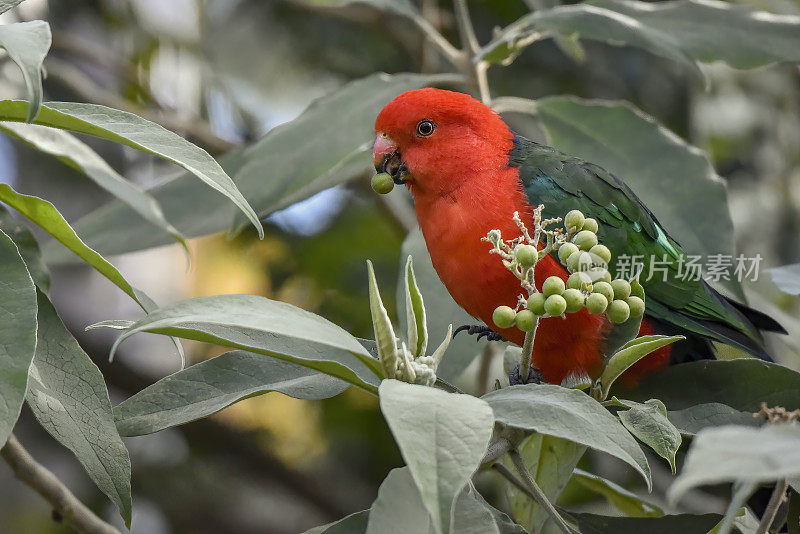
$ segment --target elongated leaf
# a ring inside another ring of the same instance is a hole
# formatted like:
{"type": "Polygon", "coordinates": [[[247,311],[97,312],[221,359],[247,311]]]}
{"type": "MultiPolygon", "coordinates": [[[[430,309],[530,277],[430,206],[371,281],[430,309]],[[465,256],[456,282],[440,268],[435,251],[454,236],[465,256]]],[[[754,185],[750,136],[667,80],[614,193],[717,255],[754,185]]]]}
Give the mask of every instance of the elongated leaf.
{"type": "Polygon", "coordinates": [[[393,326],[382,301],[371,261],[367,260],[369,292],[370,309],[377,352],[382,368],[380,377],[394,376],[400,352],[399,352],[393,326]]]}
{"type": "Polygon", "coordinates": [[[655,351],[676,341],[685,339],[685,336],[672,336],[650,335],[633,339],[627,343],[609,359],[600,378],[600,382],[602,386],[602,398],[607,398],[610,389],[617,378],[642,358],[655,351]]]}
{"type": "Polygon", "coordinates": [[[455,499],[478,467],[492,434],[493,420],[491,409],[485,402],[472,396],[449,393],[429,387],[408,384],[394,380],[383,380],[379,392],[381,408],[433,521],[433,525],[439,534],[449,534],[452,521],[452,511],[455,499]]]}
{"type": "Polygon", "coordinates": [[[149,386],[116,406],[114,412],[117,428],[122,435],[129,436],[147,434],[205,417],[243,399],[272,391],[276,391],[295,398],[316,400],[332,397],[347,389],[348,384],[335,378],[295,364],[258,354],[242,351],[232,351],[204,361],[168,376],[149,386]]]}
{"type": "Polygon", "coordinates": [[[213,343],[228,347],[245,350],[291,362],[334,376],[372,392],[377,392],[379,362],[370,356],[368,352],[356,339],[339,327],[319,316],[288,304],[253,295],[221,295],[185,300],[156,309],[135,323],[117,339],[111,350],[112,355],[121,342],[137,332],[149,332],[213,343]]]}
{"type": "Polygon", "coordinates": [[[704,429],[697,434],[688,453],[681,473],[668,490],[667,495],[670,502],[674,503],[688,490],[697,486],[724,482],[759,483],[800,476],[800,424],[770,424],[760,428],[729,426],[704,429]]]}
{"type": "Polygon", "coordinates": [[[682,442],[681,434],[668,418],[666,408],[660,400],[652,399],[642,404],[636,403],[629,409],[618,413],[620,419],[627,429],[640,440],[649,446],[660,456],[668,461],[673,473],[677,472],[675,456],[682,442]]]}
{"type": "Polygon", "coordinates": [[[651,534],[707,534],[722,517],[718,514],[709,514],[697,515],[685,514],[667,515],[657,518],[635,518],[615,517],[585,513],[570,513],[569,516],[578,524],[580,534],[640,534],[644,533],[651,534]]]}
{"type": "Polygon", "coordinates": [[[643,379],[635,389],[626,393],[625,397],[641,402],[651,398],[659,398],[671,410],[684,410],[699,404],[720,403],[737,410],[755,413],[760,410],[762,401],[771,406],[783,406],[789,410],[800,409],[800,373],[783,366],[754,359],[735,359],[731,360],[707,360],[688,363],[670,367],[643,379]]]}
{"type": "MultiPolygon", "coordinates": [[[[433,267],[422,234],[418,229],[408,234],[403,244],[401,257],[413,256],[414,262],[415,278],[421,294],[425,296],[426,320],[429,332],[435,337],[446,331],[449,325],[473,324],[477,321],[455,303],[442,283],[433,267]]],[[[437,370],[437,376],[449,381],[457,379],[480,351],[480,347],[471,336],[461,334],[451,341],[447,348],[447,353],[437,370]]],[[[398,302],[404,302],[404,266],[400,265],[400,278],[397,293],[398,302]]],[[[398,319],[401,324],[409,320],[404,307],[398,307],[398,319]]]]}
{"type": "Polygon", "coordinates": [[[469,484],[457,498],[454,511],[454,520],[451,532],[462,534],[526,534],[526,530],[507,515],[489,504],[471,483],[469,484]]]}
{"type": "Polygon", "coordinates": [[[340,520],[321,526],[310,529],[302,534],[362,534],[366,532],[368,517],[369,519],[369,510],[364,510],[347,516],[340,520]]]}
{"type": "Polygon", "coordinates": [[[752,412],[739,410],[733,408],[724,404],[714,402],[710,403],[699,404],[680,410],[668,411],[667,415],[671,423],[684,435],[692,435],[709,426],[735,425],[754,426],[759,425],[759,419],[755,418],[752,412]]]}
{"type": "Polygon", "coordinates": [[[638,496],[615,483],[598,475],[584,471],[580,469],[576,469],[572,475],[572,479],[584,487],[604,497],[611,504],[626,516],[633,517],[660,517],[664,515],[664,511],[654,505],[643,500],[638,496]]]}
{"type": "Polygon", "coordinates": [[[666,33],[674,38],[684,52],[702,62],[724,61],[735,68],[749,69],[780,61],[800,61],[800,19],[795,16],[778,15],[754,9],[748,6],[713,0],[683,0],[663,2],[657,4],[627,0],[591,0],[589,3],[633,18],[650,30],[666,33]]]}
{"type": "Polygon", "coordinates": [[[49,25],[45,21],[37,20],[35,21],[14,23],[0,26],[0,46],[6,49],[9,56],[21,69],[27,89],[29,104],[25,104],[27,111],[24,120],[30,122],[34,120],[39,112],[42,99],[42,64],[51,44],[51,34],[49,25]]]}
{"type": "Polygon", "coordinates": [[[496,421],[514,427],[562,438],[612,455],[626,462],[642,475],[650,486],[650,469],[644,454],[636,441],[618,420],[596,401],[581,391],[548,384],[530,384],[510,387],[488,393],[482,397],[492,408],[496,421]]]}
{"type": "Polygon", "coordinates": [[[100,371],[65,328],[52,305],[44,294],[38,293],[38,340],[35,357],[31,366],[29,388],[26,399],[38,421],[57,441],[73,452],[97,486],[117,505],[125,522],[129,527],[131,519],[131,467],[129,455],[115,426],[108,393],[103,376],[100,371]]]}
{"type": "Polygon", "coordinates": [[[38,245],[33,235],[26,225],[11,216],[2,204],[0,204],[0,229],[8,235],[14,242],[34,282],[41,291],[48,292],[50,284],[50,273],[42,260],[38,245]]]}
{"type": "MultiPolygon", "coordinates": [[[[451,75],[385,74],[380,73],[351,82],[329,95],[315,101],[296,119],[273,129],[263,138],[245,150],[222,158],[220,162],[262,217],[326,189],[345,182],[370,171],[372,164],[370,155],[375,117],[386,103],[404,91],[430,85],[451,84],[460,79],[451,75]]],[[[186,176],[182,176],[150,191],[173,223],[188,238],[227,230],[234,214],[231,208],[186,176]]],[[[166,244],[170,238],[152,232],[152,227],[119,202],[112,202],[79,221],[76,227],[92,246],[107,254],[121,253],[166,244]]],[[[45,255],[48,260],[61,261],[66,259],[46,247],[45,255]]]]}
{"type": "MultiPolygon", "coordinates": [[[[243,212],[263,238],[263,229],[258,217],[231,179],[214,159],[205,151],[165,128],[131,113],[93,104],[65,102],[49,102],[43,105],[35,123],[41,125],[93,135],[123,144],[168,160],[184,168],[212,188],[225,196],[243,212]]],[[[0,120],[20,122],[24,119],[25,101],[0,100],[0,120]]]]}
{"type": "Polygon", "coordinates": [[[0,304],[0,370],[0,439],[0,444],[5,444],[17,420],[25,396],[28,380],[28,373],[36,346],[37,314],[36,292],[33,281],[16,246],[9,236],[0,229],[0,304]]]}
{"type": "Polygon", "coordinates": [[[0,200],[23,214],[83,260],[90,265],[116,285],[132,298],[146,311],[155,308],[154,303],[143,293],[129,284],[120,272],[104,258],[84,243],[54,206],[47,201],[37,197],[25,195],[18,193],[6,184],[0,184],[0,200]]]}
{"type": "Polygon", "coordinates": [[[410,348],[416,356],[425,356],[426,352],[428,339],[426,314],[423,299],[417,284],[413,268],[413,261],[411,256],[409,255],[406,262],[404,288],[406,297],[405,299],[408,343],[410,348]]]}
{"type": "Polygon", "coordinates": [[[377,497],[370,509],[368,526],[366,530],[366,534],[403,534],[407,532],[412,532],[420,534],[436,534],[436,529],[421,497],[420,492],[408,467],[393,469],[382,483],[379,489],[377,497]]]}
{"type": "Polygon", "coordinates": [[[135,184],[123,178],[94,151],[87,145],[66,131],[37,125],[9,122],[0,122],[0,130],[19,138],[28,143],[36,149],[49,154],[82,171],[98,185],[128,205],[142,217],[173,237],[186,247],[183,237],[165,218],[158,203],[142,189],[135,184]]]}
{"type": "MultiPolygon", "coordinates": [[[[706,154],[692,146],[628,103],[584,100],[571,97],[550,97],[537,101],[538,116],[556,148],[602,166],[626,182],[665,226],[665,230],[680,243],[689,254],[734,254],[732,224],[728,208],[725,185],[715,172],[706,154]],[[714,227],[713,235],[700,229],[714,227]]],[[[737,283],[731,282],[725,286],[735,291],[741,291],[737,283]]]]}

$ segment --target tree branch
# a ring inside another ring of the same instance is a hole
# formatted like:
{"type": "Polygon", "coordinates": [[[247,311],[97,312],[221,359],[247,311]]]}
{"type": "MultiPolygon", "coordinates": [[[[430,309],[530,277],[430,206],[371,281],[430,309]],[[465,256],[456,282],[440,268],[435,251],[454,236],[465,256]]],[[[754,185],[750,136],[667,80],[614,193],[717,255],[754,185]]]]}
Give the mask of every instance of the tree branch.
{"type": "Polygon", "coordinates": [[[489,66],[488,62],[479,59],[478,55],[480,48],[471,20],[466,0],[454,0],[454,8],[462,44],[462,54],[466,60],[461,68],[461,70],[469,74],[472,79],[476,90],[482,102],[490,107],[491,104],[491,96],[488,83],[487,73],[489,66]]]}
{"type": "Polygon", "coordinates": [[[764,513],[759,524],[756,534],[766,534],[773,523],[777,515],[777,513],[784,499],[788,487],[788,483],[786,479],[778,481],[774,489],[764,513]]]}
{"type": "Polygon", "coordinates": [[[528,471],[523,459],[516,449],[510,449],[509,455],[518,473],[522,476],[522,480],[528,489],[525,493],[532,498],[541,506],[545,509],[562,532],[566,534],[574,534],[574,530],[568,525],[558,512],[528,471]]]}
{"type": "Polygon", "coordinates": [[[463,53],[457,49],[429,22],[423,16],[415,16],[409,18],[426,37],[430,43],[434,45],[449,62],[459,68],[462,62],[463,53]]]}
{"type": "Polygon", "coordinates": [[[88,534],[121,534],[116,528],[97,517],[93,512],[74,496],[68,488],[50,471],[36,461],[12,434],[3,448],[0,450],[0,454],[10,466],[18,479],[33,489],[48,501],[61,516],[67,522],[80,532],[88,534]]]}

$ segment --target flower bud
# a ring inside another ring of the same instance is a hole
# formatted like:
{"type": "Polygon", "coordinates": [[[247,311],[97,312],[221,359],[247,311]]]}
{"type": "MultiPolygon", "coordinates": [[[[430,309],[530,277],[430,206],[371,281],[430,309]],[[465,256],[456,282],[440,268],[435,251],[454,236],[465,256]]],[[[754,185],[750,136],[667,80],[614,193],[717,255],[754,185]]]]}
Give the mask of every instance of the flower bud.
{"type": "Polygon", "coordinates": [[[377,193],[382,194],[386,194],[390,192],[393,188],[395,184],[392,178],[389,174],[385,173],[378,173],[372,177],[371,182],[371,186],[373,190],[377,193]]]}
{"type": "Polygon", "coordinates": [[[585,302],[585,298],[582,292],[577,289],[571,288],[565,290],[562,296],[566,302],[566,313],[573,313],[578,311],[583,308],[585,302]]]}
{"type": "Polygon", "coordinates": [[[622,279],[616,279],[612,280],[610,284],[613,290],[615,299],[623,300],[629,297],[631,293],[631,286],[626,280],[622,279]]]}
{"type": "Polygon", "coordinates": [[[565,288],[565,283],[560,277],[556,276],[549,276],[544,282],[542,286],[542,293],[547,297],[554,295],[559,295],[564,292],[565,288]]]}
{"type": "Polygon", "coordinates": [[[529,310],[525,309],[520,311],[516,314],[515,323],[518,329],[527,332],[533,330],[535,324],[537,319],[535,314],[529,310]]]}
{"type": "Polygon", "coordinates": [[[606,309],[608,305],[608,301],[604,295],[600,293],[591,293],[586,300],[586,307],[589,312],[594,314],[598,314],[603,313],[606,309]]]}
{"type": "Polygon", "coordinates": [[[492,318],[495,325],[500,328],[508,328],[514,325],[516,314],[515,310],[508,306],[499,306],[494,310],[492,318]]]}
{"type": "Polygon", "coordinates": [[[565,299],[560,295],[553,294],[546,298],[544,305],[545,311],[551,316],[561,316],[566,310],[567,304],[565,299]]]}
{"type": "Polygon", "coordinates": [[[630,309],[627,303],[623,300],[614,300],[609,305],[606,314],[611,322],[617,324],[624,323],[630,316],[630,309]]]}
{"type": "Polygon", "coordinates": [[[534,293],[527,299],[527,309],[536,315],[540,316],[545,315],[545,311],[544,304],[546,297],[541,293],[534,293]]]}

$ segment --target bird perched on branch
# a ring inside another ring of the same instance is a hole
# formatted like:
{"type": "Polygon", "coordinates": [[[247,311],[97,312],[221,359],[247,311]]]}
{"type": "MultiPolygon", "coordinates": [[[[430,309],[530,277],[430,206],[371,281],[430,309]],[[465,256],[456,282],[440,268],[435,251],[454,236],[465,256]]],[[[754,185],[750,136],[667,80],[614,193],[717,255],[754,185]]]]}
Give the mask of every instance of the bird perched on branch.
{"type": "MultiPolygon", "coordinates": [[[[515,328],[498,328],[492,321],[493,311],[500,305],[515,305],[520,291],[519,280],[502,265],[481,239],[493,228],[513,236],[519,231],[512,217],[518,211],[525,223],[530,224],[534,206],[545,205],[544,217],[554,218],[576,209],[599,222],[597,236],[616,256],[645,257],[644,270],[640,279],[646,294],[646,310],[639,334],[683,334],[686,340],[658,350],[642,360],[626,373],[629,382],[668,363],[713,357],[712,341],[731,345],[766,360],[761,331],[786,332],[778,323],[766,315],[721,295],[703,280],[680,276],[679,260],[685,252],[653,214],[624,182],[601,167],[516,135],[493,110],[466,94],[430,88],[405,92],[385,106],[375,122],[374,164],[378,172],[389,173],[396,184],[405,184],[413,196],[417,218],[434,267],[455,302],[501,337],[521,345],[525,333],[515,328]],[[647,258],[667,259],[658,275],[649,277],[647,258]]],[[[535,338],[532,363],[546,381],[557,384],[574,372],[595,376],[602,363],[603,348],[610,325],[604,315],[591,314],[583,309],[565,316],[541,319],[535,338]]],[[[536,264],[535,281],[538,288],[550,275],[567,279],[569,272],[554,254],[536,264]]]]}

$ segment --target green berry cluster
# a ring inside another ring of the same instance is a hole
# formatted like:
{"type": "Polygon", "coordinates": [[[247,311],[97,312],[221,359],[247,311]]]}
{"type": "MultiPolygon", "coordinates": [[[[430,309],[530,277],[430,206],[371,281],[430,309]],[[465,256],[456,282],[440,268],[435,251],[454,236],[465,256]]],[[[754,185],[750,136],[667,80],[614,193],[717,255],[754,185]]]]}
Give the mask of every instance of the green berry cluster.
{"type": "MultiPolygon", "coordinates": [[[[559,259],[571,273],[566,282],[558,276],[550,276],[544,282],[539,292],[529,283],[529,298],[523,302],[520,298],[521,310],[517,311],[508,306],[500,306],[493,312],[493,322],[500,328],[516,327],[525,332],[535,329],[538,317],[563,317],[565,313],[574,313],[585,307],[590,313],[597,314],[605,313],[612,323],[618,324],[645,313],[644,292],[637,280],[631,283],[623,279],[612,279],[608,266],[612,258],[612,253],[606,246],[599,244],[597,234],[599,226],[595,219],[585,217],[580,210],[572,210],[564,217],[565,231],[552,241],[551,250],[556,251],[559,259]]],[[[531,244],[518,244],[513,250],[513,258],[523,274],[535,265],[542,254],[531,244]]],[[[506,265],[511,269],[511,264],[507,260],[506,265]]]]}

